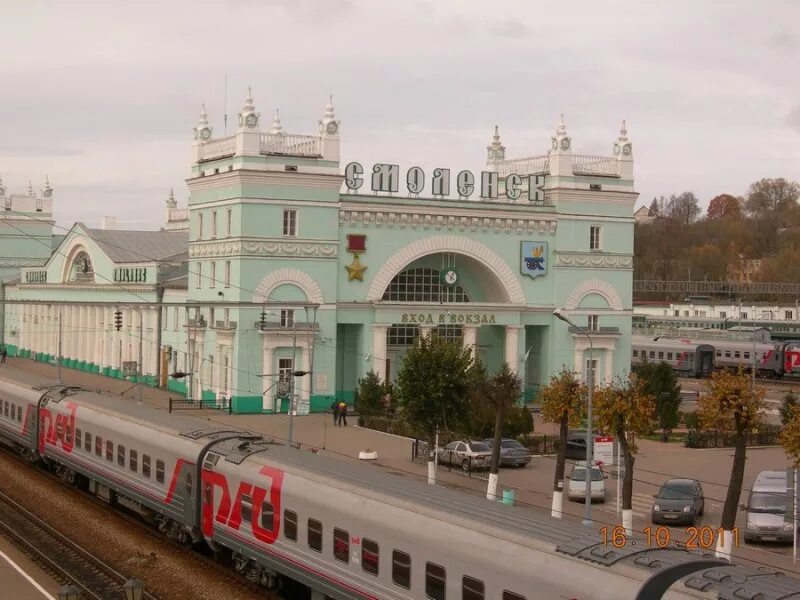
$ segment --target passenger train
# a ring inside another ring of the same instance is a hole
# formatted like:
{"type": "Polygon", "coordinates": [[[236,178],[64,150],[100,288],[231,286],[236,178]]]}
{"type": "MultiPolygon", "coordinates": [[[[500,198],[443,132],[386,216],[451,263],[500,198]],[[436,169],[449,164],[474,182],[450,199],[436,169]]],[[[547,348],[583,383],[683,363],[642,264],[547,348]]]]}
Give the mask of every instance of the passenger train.
{"type": "MultiPolygon", "coordinates": [[[[634,598],[645,581],[663,566],[696,560],[700,553],[675,547],[647,548],[645,544],[611,547],[596,530],[568,520],[552,519],[547,511],[489,501],[484,498],[390,474],[373,465],[334,459],[279,443],[239,428],[172,414],[106,394],[63,385],[35,388],[7,379],[0,379],[0,441],[31,461],[46,466],[70,484],[93,493],[111,505],[121,505],[141,515],[168,536],[187,545],[202,544],[233,560],[238,571],[268,588],[278,589],[286,577],[307,585],[319,597],[355,600],[433,599],[438,600],[501,600],[634,598]]],[[[715,569],[726,577],[696,575],[702,586],[675,584],[665,598],[717,598],[708,589],[734,595],[738,585],[755,594],[763,585],[787,598],[800,591],[800,580],[773,573],[732,565],[715,569]]]]}
{"type": "Polygon", "coordinates": [[[632,339],[632,367],[638,367],[646,362],[665,362],[671,365],[677,373],[684,376],[701,377],[708,376],[716,369],[752,369],[754,364],[758,374],[763,377],[781,377],[785,375],[800,375],[800,345],[796,342],[752,342],[732,340],[712,339],[694,339],[638,336],[634,335],[632,339]]]}

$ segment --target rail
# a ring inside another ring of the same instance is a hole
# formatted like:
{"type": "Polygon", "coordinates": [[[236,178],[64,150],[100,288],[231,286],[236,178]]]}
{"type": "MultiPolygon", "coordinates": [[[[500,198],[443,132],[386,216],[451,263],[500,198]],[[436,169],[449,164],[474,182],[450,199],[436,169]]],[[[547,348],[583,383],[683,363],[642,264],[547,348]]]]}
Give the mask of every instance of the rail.
{"type": "MultiPolygon", "coordinates": [[[[120,573],[96,556],[59,532],[4,493],[0,492],[0,529],[9,540],[36,562],[54,575],[56,579],[79,588],[83,598],[90,599],[104,600],[123,596],[123,586],[129,578],[120,573]]],[[[145,590],[144,598],[148,600],[157,600],[156,596],[145,590]]]]}
{"type": "Polygon", "coordinates": [[[177,400],[170,397],[168,405],[168,409],[169,413],[180,410],[217,410],[231,414],[232,412],[232,401],[228,398],[208,400],[177,400]]]}

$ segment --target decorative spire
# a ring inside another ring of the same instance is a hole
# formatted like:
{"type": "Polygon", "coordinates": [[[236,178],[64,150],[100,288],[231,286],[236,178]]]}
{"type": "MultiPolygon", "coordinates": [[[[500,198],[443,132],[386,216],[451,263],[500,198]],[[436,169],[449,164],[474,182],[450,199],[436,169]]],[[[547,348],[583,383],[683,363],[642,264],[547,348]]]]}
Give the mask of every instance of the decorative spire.
{"type": "Polygon", "coordinates": [[[212,129],[210,126],[206,109],[205,104],[201,104],[201,111],[198,122],[194,129],[194,140],[206,141],[211,138],[212,129]]]}
{"type": "Polygon", "coordinates": [[[252,95],[251,89],[248,85],[248,90],[244,105],[241,112],[239,114],[239,126],[240,130],[247,129],[257,129],[260,114],[255,112],[255,107],[252,95]]]}
{"type": "Polygon", "coordinates": [[[29,184],[28,188],[27,193],[29,196],[34,196],[34,192],[33,190],[32,183],[29,179],[29,184]]]}
{"type": "Polygon", "coordinates": [[[326,106],[324,115],[323,120],[327,121],[331,121],[335,118],[333,102],[333,96],[332,93],[329,97],[329,101],[326,106]]]}
{"type": "Polygon", "coordinates": [[[325,108],[325,111],[322,118],[319,122],[319,129],[320,135],[334,136],[338,134],[339,121],[335,119],[335,115],[333,103],[333,97],[332,93],[329,97],[329,101],[325,108]]]}
{"type": "Polygon", "coordinates": [[[627,135],[626,122],[627,121],[623,120],[622,121],[619,140],[622,141],[626,141],[628,140],[627,135]]]}
{"type": "Polygon", "coordinates": [[[272,123],[272,127],[270,131],[270,135],[282,135],[284,134],[280,120],[279,109],[276,108],[274,116],[272,123]]]}
{"type": "Polygon", "coordinates": [[[632,154],[632,146],[627,135],[626,121],[623,119],[621,126],[619,136],[613,147],[613,152],[616,157],[621,158],[630,158],[632,154]]]}
{"type": "Polygon", "coordinates": [[[42,193],[43,197],[48,198],[52,197],[53,190],[50,184],[49,180],[49,176],[46,175],[46,178],[44,187],[42,191],[42,193]]]}
{"type": "Polygon", "coordinates": [[[170,190],[169,196],[166,202],[167,208],[175,209],[177,207],[177,203],[174,196],[174,192],[172,188],[170,190]]]}
{"type": "Polygon", "coordinates": [[[567,152],[571,150],[571,139],[567,134],[563,112],[560,117],[560,121],[557,127],[555,135],[551,139],[551,151],[559,152],[567,152]]]}
{"type": "Polygon", "coordinates": [[[487,162],[495,162],[505,160],[505,152],[506,148],[502,144],[500,138],[498,125],[495,125],[492,143],[487,148],[487,162]]]}

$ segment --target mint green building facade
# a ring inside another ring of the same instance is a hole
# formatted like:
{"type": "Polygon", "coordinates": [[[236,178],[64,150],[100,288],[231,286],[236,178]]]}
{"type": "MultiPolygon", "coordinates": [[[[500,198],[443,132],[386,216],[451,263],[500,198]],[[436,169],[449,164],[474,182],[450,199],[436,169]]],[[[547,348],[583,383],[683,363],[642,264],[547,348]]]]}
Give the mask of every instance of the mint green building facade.
{"type": "Polygon", "coordinates": [[[248,94],[235,134],[215,139],[204,110],[196,127],[189,180],[188,231],[149,232],[159,237],[134,244],[139,257],[110,250],[124,232],[102,232],[76,225],[48,262],[46,283],[7,283],[6,296],[52,301],[52,306],[7,306],[6,338],[14,331],[21,353],[52,355],[51,323],[60,299],[120,303],[127,329],[115,332],[113,306],[67,307],[77,315],[69,361],[115,377],[137,354],[139,320],[134,304],[144,298],[162,305],[143,309],[143,376],[197,399],[231,398],[235,413],[285,412],[292,379],[299,412],[326,410],[334,398],[352,402],[358,380],[372,369],[383,378],[394,379],[407,349],[419,335],[439,335],[464,343],[494,371],[505,362],[523,378],[528,400],[564,365],[584,373],[591,367],[598,383],[626,373],[630,364],[634,184],[632,145],[623,126],[611,156],[576,155],[562,120],[544,155],[508,160],[497,132],[488,148],[485,173],[439,170],[426,173],[414,166],[344,164],[340,159],[340,125],[329,103],[314,135],[286,134],[276,116],[268,132],[260,130],[260,116],[248,94]],[[87,253],[97,274],[91,287],[72,276],[80,252],[87,253]],[[590,331],[593,353],[584,334],[552,316],[560,307],[574,323],[590,331]],[[97,323],[100,334],[82,335],[81,322],[97,323]],[[120,269],[145,269],[128,273],[136,282],[113,280],[120,269]],[[189,373],[184,382],[163,376],[176,371],[189,373]]]}

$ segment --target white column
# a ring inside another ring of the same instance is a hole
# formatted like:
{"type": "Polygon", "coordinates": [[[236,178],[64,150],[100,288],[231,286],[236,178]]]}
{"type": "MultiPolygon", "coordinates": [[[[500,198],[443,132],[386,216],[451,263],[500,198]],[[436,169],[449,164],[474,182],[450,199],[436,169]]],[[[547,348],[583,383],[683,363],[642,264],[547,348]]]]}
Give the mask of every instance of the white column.
{"type": "Polygon", "coordinates": [[[158,345],[158,313],[160,309],[156,308],[150,308],[148,311],[150,315],[150,339],[149,343],[150,349],[149,372],[156,377],[157,382],[160,375],[157,371],[158,355],[160,351],[160,347],[158,345]]]}
{"type": "Polygon", "coordinates": [[[49,325],[49,343],[47,352],[52,356],[56,356],[57,352],[58,324],[58,308],[55,304],[48,308],[49,317],[48,321],[49,325]]]}
{"type": "Polygon", "coordinates": [[[583,359],[583,349],[576,344],[574,354],[574,369],[578,376],[579,380],[586,382],[585,369],[585,365],[583,359]]]}
{"type": "Polygon", "coordinates": [[[477,327],[471,326],[464,326],[463,331],[463,347],[469,349],[473,357],[475,357],[475,347],[477,336],[477,327]]]}
{"type": "Polygon", "coordinates": [[[603,353],[604,363],[604,378],[606,383],[611,383],[613,376],[613,349],[605,349],[603,353]]]}
{"type": "Polygon", "coordinates": [[[381,379],[385,381],[386,377],[386,361],[387,337],[388,325],[373,325],[372,362],[372,370],[379,374],[381,379]]]}
{"type": "MultiPolygon", "coordinates": [[[[269,411],[274,411],[275,384],[278,378],[268,376],[262,378],[262,410],[269,411]]],[[[274,371],[273,368],[273,347],[264,340],[262,366],[262,375],[272,375],[274,371]]]]}
{"type": "Polygon", "coordinates": [[[518,370],[518,364],[519,360],[518,353],[518,344],[520,325],[507,325],[505,328],[505,361],[508,365],[511,371],[516,374],[518,370]]]}
{"type": "Polygon", "coordinates": [[[33,331],[32,342],[33,346],[32,349],[34,354],[40,351],[40,338],[41,318],[40,311],[41,307],[38,305],[33,305],[33,331]]]}
{"type": "Polygon", "coordinates": [[[90,305],[87,309],[87,316],[86,337],[87,341],[86,358],[87,365],[96,364],[96,341],[98,334],[99,325],[96,316],[96,307],[90,305]]]}
{"type": "Polygon", "coordinates": [[[420,333],[421,336],[430,338],[430,336],[434,328],[434,326],[430,325],[419,325],[420,333]]]}
{"type": "Polygon", "coordinates": [[[79,344],[76,358],[80,361],[86,361],[87,333],[88,326],[87,311],[87,307],[81,305],[78,309],[79,318],[78,323],[78,342],[79,344]]]}

